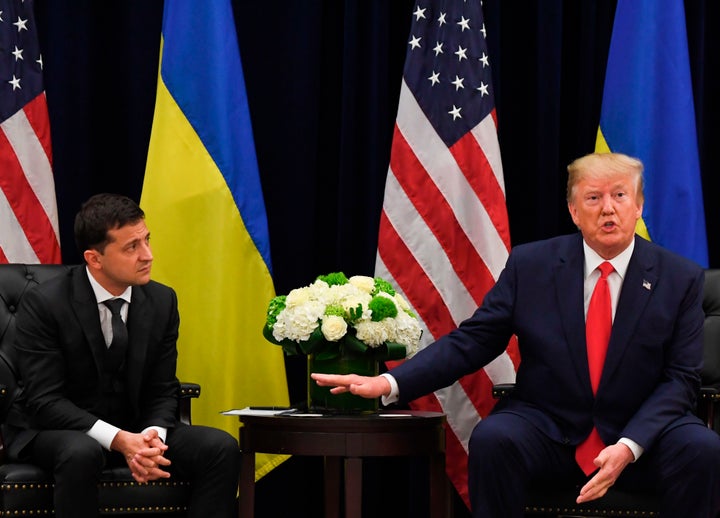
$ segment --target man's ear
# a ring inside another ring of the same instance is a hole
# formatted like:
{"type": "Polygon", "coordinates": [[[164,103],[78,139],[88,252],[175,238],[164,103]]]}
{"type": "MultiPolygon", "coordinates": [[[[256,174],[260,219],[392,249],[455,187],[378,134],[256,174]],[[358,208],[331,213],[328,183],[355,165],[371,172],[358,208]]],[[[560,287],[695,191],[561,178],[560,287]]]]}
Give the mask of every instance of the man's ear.
{"type": "Polygon", "coordinates": [[[83,256],[85,261],[89,268],[94,270],[98,270],[102,267],[102,263],[100,257],[101,254],[96,250],[89,249],[84,251],[83,256]]]}

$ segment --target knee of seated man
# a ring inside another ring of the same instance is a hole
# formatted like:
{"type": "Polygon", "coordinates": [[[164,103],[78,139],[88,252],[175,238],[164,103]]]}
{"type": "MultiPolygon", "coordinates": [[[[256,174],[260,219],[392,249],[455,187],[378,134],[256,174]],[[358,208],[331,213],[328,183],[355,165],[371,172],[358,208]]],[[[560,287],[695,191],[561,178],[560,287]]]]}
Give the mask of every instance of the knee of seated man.
{"type": "Polygon", "coordinates": [[[88,469],[101,470],[105,463],[103,447],[94,439],[81,432],[58,453],[58,464],[63,463],[76,469],[88,469]]]}
{"type": "Polygon", "coordinates": [[[227,432],[217,428],[200,425],[192,425],[191,429],[196,442],[196,446],[203,456],[209,457],[218,456],[227,456],[231,458],[240,457],[239,445],[237,439],[227,432]]]}

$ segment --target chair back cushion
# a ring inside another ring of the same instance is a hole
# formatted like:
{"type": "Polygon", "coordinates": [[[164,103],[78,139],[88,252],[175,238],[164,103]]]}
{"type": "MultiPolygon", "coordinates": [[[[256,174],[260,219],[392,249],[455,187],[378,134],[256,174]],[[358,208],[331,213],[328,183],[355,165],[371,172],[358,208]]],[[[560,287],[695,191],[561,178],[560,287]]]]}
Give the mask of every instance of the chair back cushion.
{"type": "Polygon", "coordinates": [[[16,377],[13,343],[15,339],[15,315],[23,295],[31,288],[44,281],[67,271],[70,267],[66,265],[38,265],[16,264],[0,264],[0,390],[4,390],[5,397],[0,398],[0,422],[4,422],[8,411],[13,401],[16,388],[16,377]]]}
{"type": "Polygon", "coordinates": [[[705,313],[704,336],[704,364],[702,376],[704,386],[712,386],[720,389],[720,269],[708,269],[705,273],[705,281],[704,290],[703,309],[705,313]]]}

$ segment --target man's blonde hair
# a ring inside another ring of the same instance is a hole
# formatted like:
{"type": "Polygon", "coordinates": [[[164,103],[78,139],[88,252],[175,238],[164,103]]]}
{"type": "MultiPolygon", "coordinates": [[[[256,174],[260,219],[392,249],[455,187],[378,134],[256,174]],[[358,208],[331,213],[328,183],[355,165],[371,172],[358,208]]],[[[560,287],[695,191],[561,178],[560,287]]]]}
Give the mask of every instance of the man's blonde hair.
{"type": "Polygon", "coordinates": [[[568,203],[572,202],[575,187],[580,180],[589,177],[599,178],[619,173],[625,173],[635,177],[636,189],[636,199],[639,204],[644,203],[644,181],[643,174],[644,166],[639,159],[620,153],[591,153],[575,160],[567,167],[568,177],[566,197],[568,203]]]}

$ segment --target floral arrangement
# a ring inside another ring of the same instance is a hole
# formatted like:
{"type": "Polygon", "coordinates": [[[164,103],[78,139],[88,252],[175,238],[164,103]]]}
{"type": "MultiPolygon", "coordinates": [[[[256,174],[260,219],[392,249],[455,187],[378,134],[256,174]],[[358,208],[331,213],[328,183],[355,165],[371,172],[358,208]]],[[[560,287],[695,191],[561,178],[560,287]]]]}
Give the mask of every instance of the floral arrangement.
{"type": "Polygon", "coordinates": [[[311,285],[292,290],[288,294],[275,297],[269,303],[266,323],[263,333],[267,341],[282,346],[287,354],[312,354],[323,359],[336,357],[345,352],[360,354],[372,354],[379,361],[400,359],[411,356],[417,351],[422,331],[418,321],[406,300],[394,290],[390,283],[378,277],[353,276],[348,279],[342,271],[319,276],[311,285]]]}

